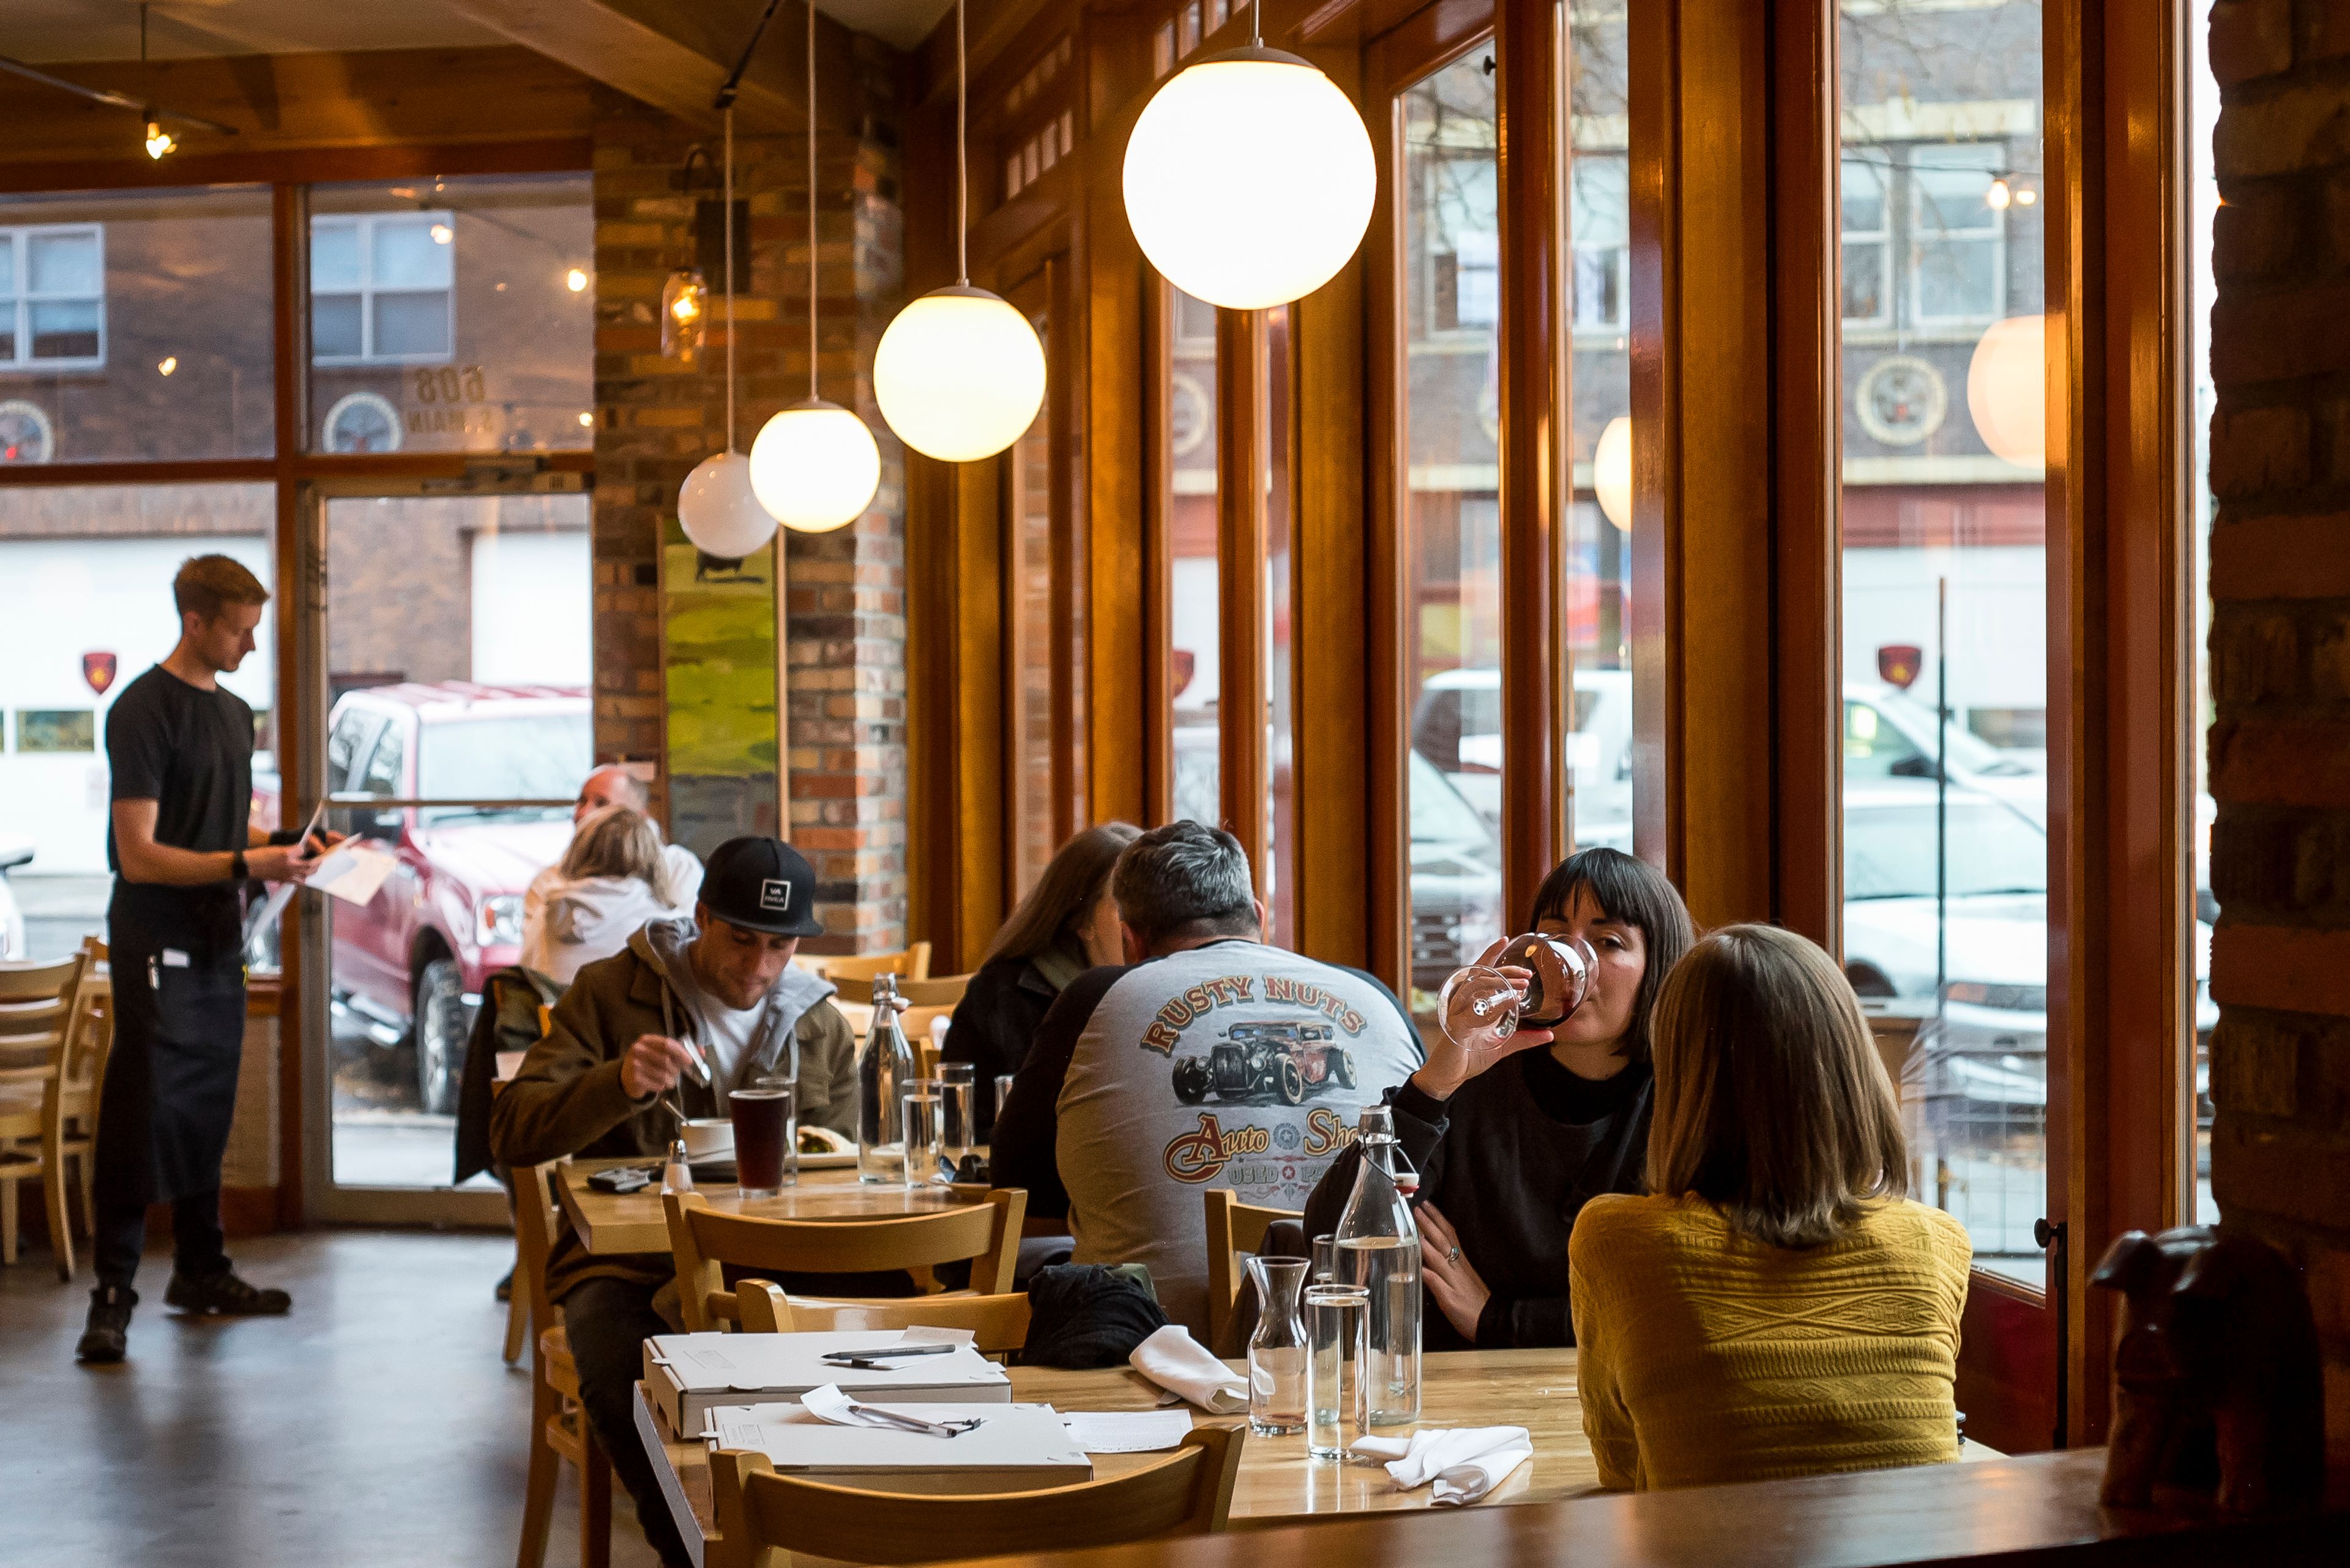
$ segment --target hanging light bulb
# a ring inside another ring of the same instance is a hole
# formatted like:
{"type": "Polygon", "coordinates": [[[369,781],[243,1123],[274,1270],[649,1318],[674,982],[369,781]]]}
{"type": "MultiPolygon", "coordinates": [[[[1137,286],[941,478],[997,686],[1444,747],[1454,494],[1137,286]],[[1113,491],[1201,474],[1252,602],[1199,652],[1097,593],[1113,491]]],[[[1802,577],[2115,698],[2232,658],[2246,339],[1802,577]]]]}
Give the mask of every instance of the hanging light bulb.
{"type": "Polygon", "coordinates": [[[893,431],[912,449],[942,462],[972,462],[1006,450],[1033,422],[1044,400],[1046,370],[1042,346],[1027,318],[1006,300],[970,283],[967,264],[967,178],[963,0],[957,0],[958,95],[958,281],[915,299],[890,322],[876,350],[873,374],[876,400],[893,431]]]}
{"type": "Polygon", "coordinates": [[[567,290],[575,294],[584,292],[588,286],[589,277],[583,268],[574,267],[567,271],[565,280],[567,290]]]}
{"type": "Polygon", "coordinates": [[[681,269],[671,274],[664,285],[660,303],[661,331],[660,350],[663,357],[691,364],[704,342],[708,287],[698,269],[681,269]]]}
{"type": "Polygon", "coordinates": [[[1294,301],[1321,286],[1352,257],[1367,230],[1376,193],[1376,167],[1370,138],[1357,111],[1335,82],[1304,58],[1263,47],[1255,15],[1249,46],[1208,57],[1171,77],[1145,106],[1129,137],[1123,169],[1124,201],[1130,226],[1145,255],[1167,280],[1195,297],[1231,309],[1262,309],[1294,301]]]}
{"type": "Polygon", "coordinates": [[[1995,211],[2004,211],[2010,206],[2013,194],[2007,181],[2002,177],[1995,177],[1988,187],[1984,199],[1987,206],[1995,211]]]}
{"type": "Polygon", "coordinates": [[[761,503],[753,487],[751,461],[734,451],[735,341],[732,174],[732,104],[724,111],[725,156],[723,201],[726,319],[726,383],[725,450],[701,462],[683,482],[677,504],[681,527],[700,551],[721,559],[740,560],[764,545],[774,536],[777,519],[761,503]]]}
{"type": "Polygon", "coordinates": [[[161,125],[157,119],[151,118],[146,121],[144,145],[151,159],[159,161],[175,149],[176,141],[161,125]]]}
{"type": "Polygon", "coordinates": [[[754,441],[749,462],[749,479],[759,504],[783,525],[803,533],[830,532],[854,522],[865,512],[879,487],[879,454],[870,431],[854,411],[821,399],[818,390],[816,155],[816,12],[811,3],[807,14],[808,295],[808,397],[771,417],[754,441]]]}
{"type": "Polygon", "coordinates": [[[1592,486],[1603,514],[1620,532],[1628,532],[1633,521],[1632,489],[1632,429],[1630,418],[1620,416],[1611,419],[1604,429],[1594,452],[1592,486]]]}

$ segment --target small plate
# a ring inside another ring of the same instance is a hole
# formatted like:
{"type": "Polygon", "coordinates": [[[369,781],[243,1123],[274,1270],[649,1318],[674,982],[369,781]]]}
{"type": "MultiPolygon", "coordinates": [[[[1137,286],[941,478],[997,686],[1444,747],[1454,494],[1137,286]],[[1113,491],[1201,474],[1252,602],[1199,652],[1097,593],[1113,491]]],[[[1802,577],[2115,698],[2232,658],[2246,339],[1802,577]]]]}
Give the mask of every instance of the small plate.
{"type": "Polygon", "coordinates": [[[822,1153],[801,1153],[798,1162],[801,1170],[825,1170],[856,1168],[859,1156],[854,1149],[822,1153]]]}

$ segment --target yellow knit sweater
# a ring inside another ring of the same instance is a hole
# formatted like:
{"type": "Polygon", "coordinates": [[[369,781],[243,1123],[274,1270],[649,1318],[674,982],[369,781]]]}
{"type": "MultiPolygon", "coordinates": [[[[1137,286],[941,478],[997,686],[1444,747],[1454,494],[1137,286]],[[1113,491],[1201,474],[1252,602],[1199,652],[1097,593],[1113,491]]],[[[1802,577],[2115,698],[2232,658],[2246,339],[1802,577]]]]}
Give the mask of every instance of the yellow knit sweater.
{"type": "Polygon", "coordinates": [[[1570,1240],[1570,1282],[1584,1424],[1605,1486],[1645,1490],[1945,1461],[1956,1459],[1954,1375],[1971,1248],[1963,1228],[1947,1214],[1908,1200],[1878,1202],[1839,1240],[1813,1250],[1779,1249],[1737,1236],[1711,1204],[1696,1197],[1594,1197],[1582,1210],[1570,1240]]]}

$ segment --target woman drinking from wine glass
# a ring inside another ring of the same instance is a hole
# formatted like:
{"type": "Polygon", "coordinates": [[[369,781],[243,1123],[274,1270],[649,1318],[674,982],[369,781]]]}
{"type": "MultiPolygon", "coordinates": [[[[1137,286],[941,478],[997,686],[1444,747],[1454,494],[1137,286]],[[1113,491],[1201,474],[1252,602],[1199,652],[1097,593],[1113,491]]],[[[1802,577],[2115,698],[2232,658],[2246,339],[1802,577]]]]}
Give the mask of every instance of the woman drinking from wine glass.
{"type": "MultiPolygon", "coordinates": [[[[1572,1345],[1567,1243],[1584,1202],[1598,1193],[1640,1191],[1653,1089],[1648,1048],[1650,1012],[1662,979],[1694,940],[1690,918],[1675,888],[1652,866],[1610,848],[1590,848],[1567,858],[1546,877],[1534,901],[1536,932],[1586,942],[1595,959],[1584,1002],[1555,1030],[1523,1026],[1499,1041],[1464,1031],[1471,1046],[1433,1032],[1426,1063],[1388,1095],[1399,1144],[1421,1177],[1418,1207],[1426,1287],[1437,1311],[1424,1321],[1428,1350],[1572,1345]]],[[[1332,1164],[1307,1202],[1306,1234],[1332,1232],[1352,1190],[1360,1157],[1352,1148],[1332,1164]]]]}

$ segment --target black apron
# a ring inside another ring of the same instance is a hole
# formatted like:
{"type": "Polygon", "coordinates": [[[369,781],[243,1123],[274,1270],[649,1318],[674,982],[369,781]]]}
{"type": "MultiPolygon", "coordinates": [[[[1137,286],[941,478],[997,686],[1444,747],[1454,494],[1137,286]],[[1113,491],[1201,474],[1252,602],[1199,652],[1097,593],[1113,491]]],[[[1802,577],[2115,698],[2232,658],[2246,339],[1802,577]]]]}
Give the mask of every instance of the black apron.
{"type": "Polygon", "coordinates": [[[234,1110],[246,1013],[245,977],[241,949],[214,932],[209,941],[184,935],[178,940],[126,924],[119,914],[109,918],[114,939],[109,954],[116,1023],[102,1086],[94,1194],[99,1207],[116,1211],[216,1190],[234,1110]]]}

